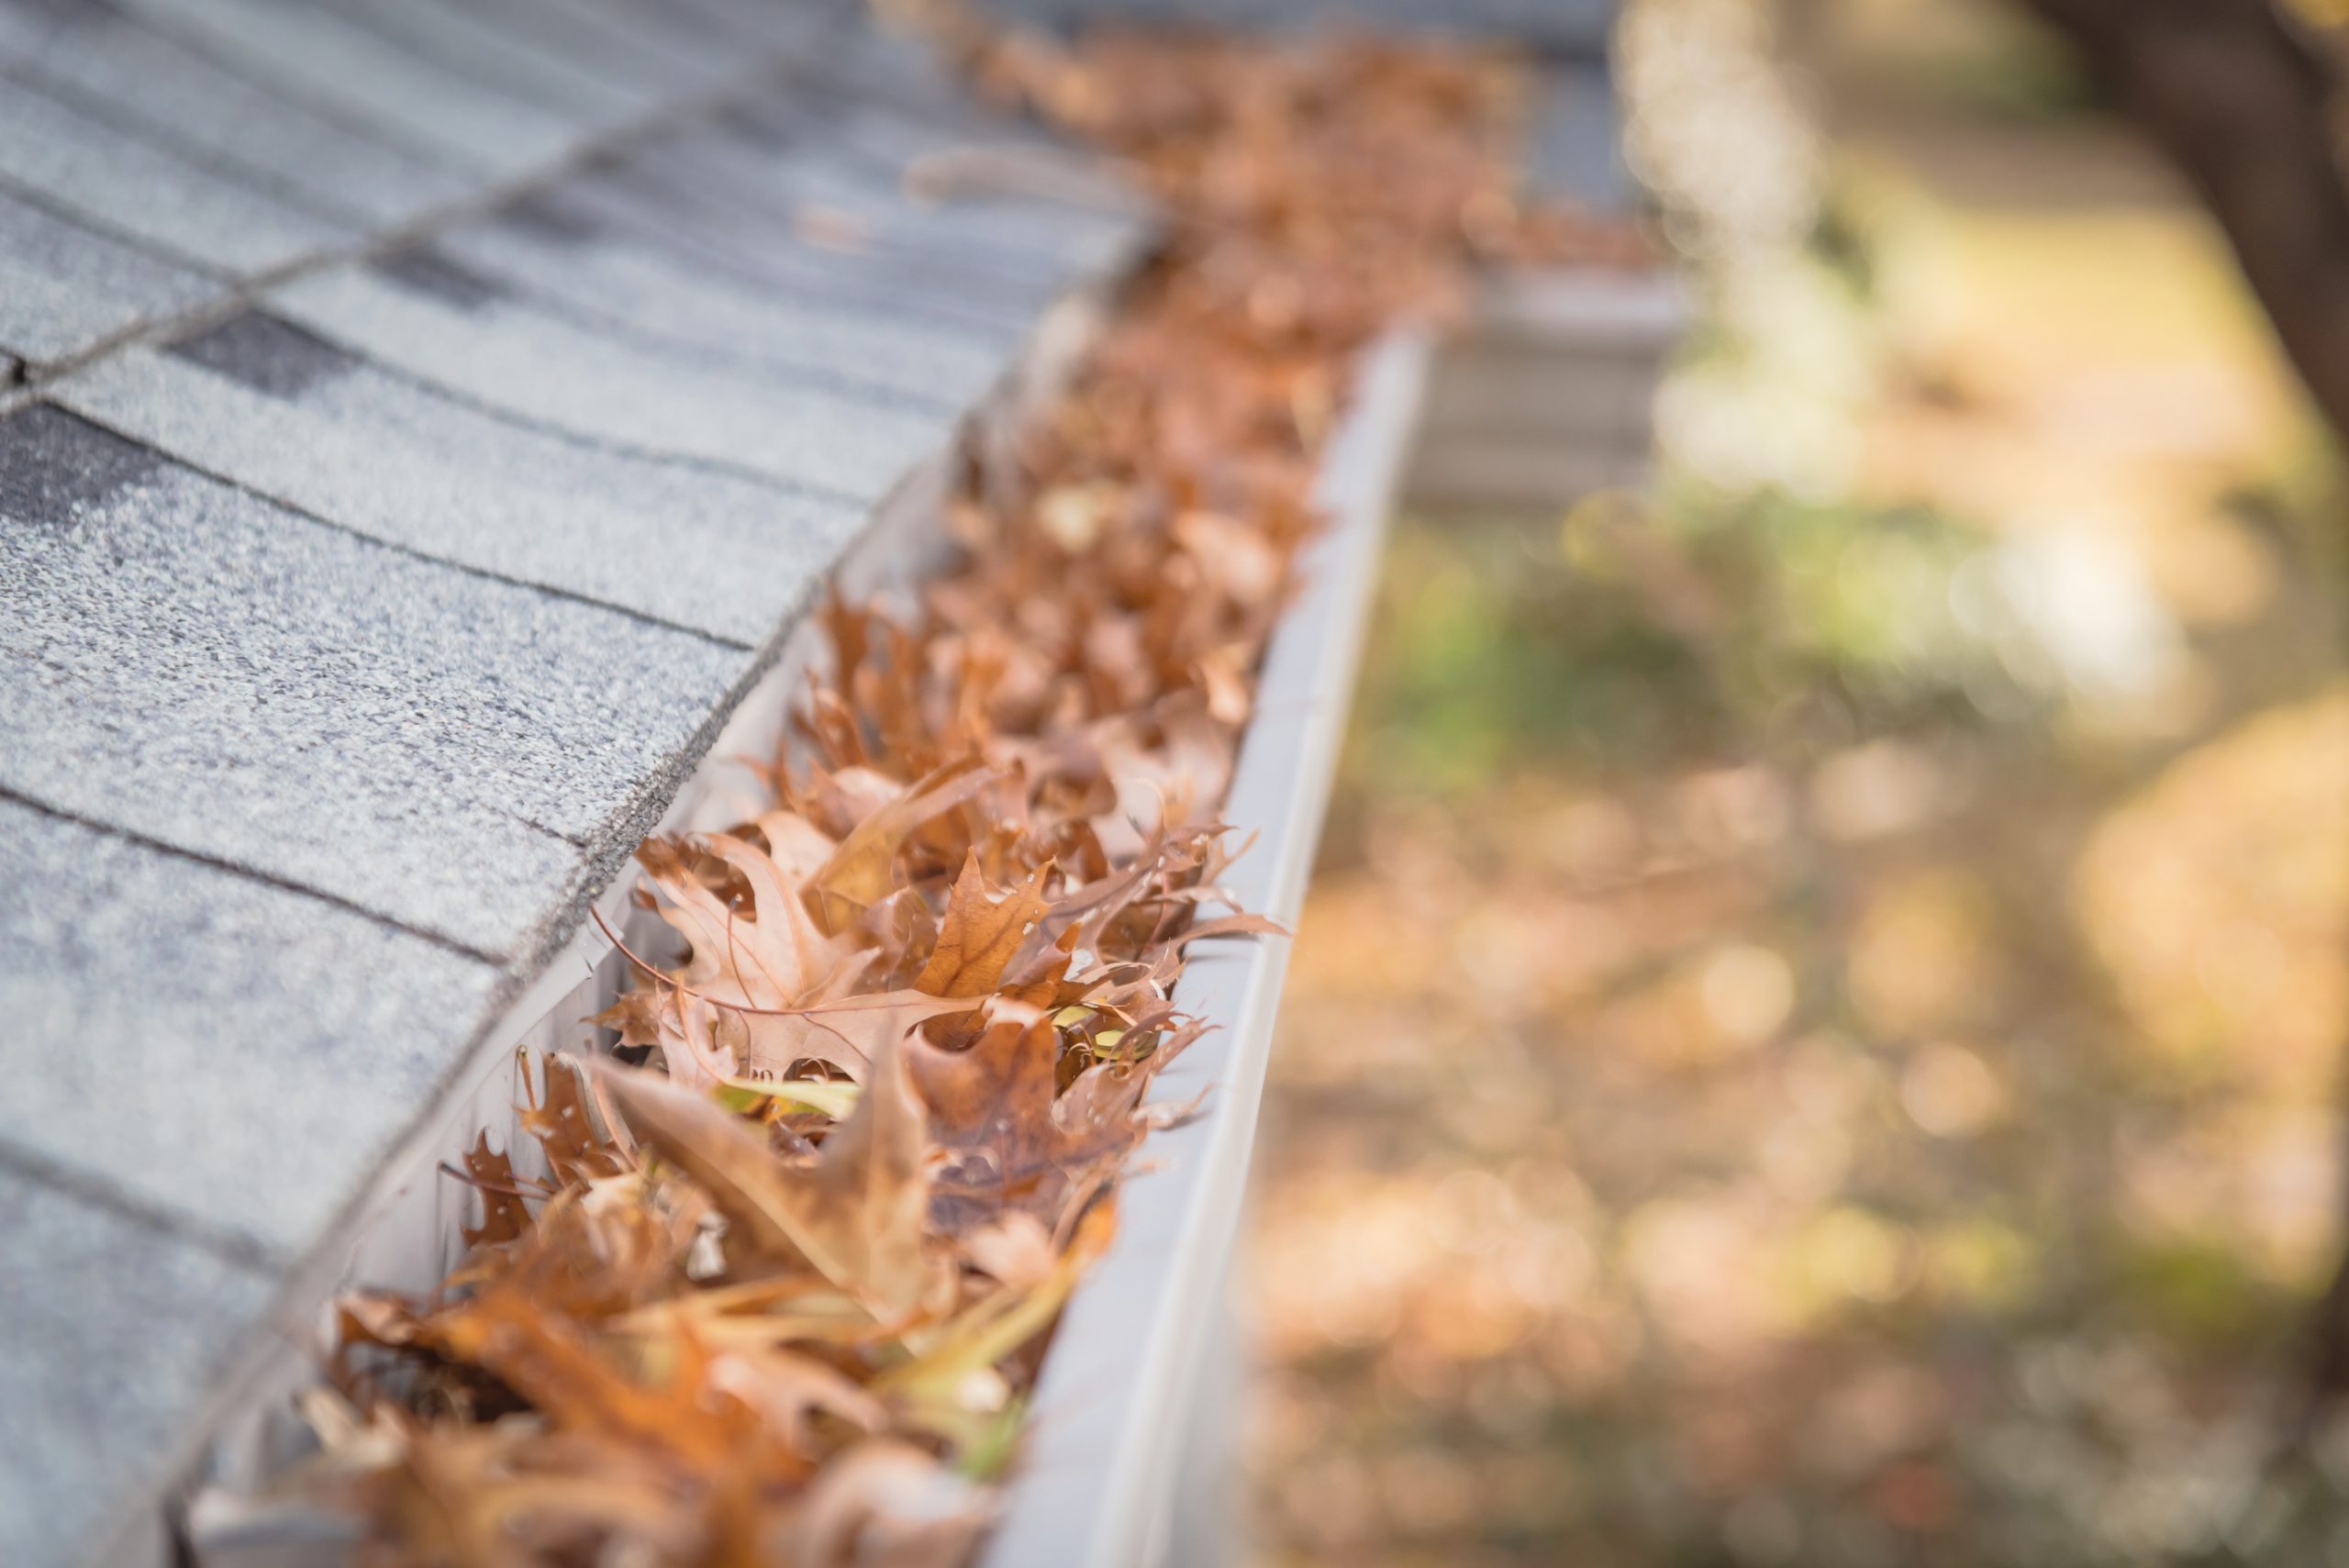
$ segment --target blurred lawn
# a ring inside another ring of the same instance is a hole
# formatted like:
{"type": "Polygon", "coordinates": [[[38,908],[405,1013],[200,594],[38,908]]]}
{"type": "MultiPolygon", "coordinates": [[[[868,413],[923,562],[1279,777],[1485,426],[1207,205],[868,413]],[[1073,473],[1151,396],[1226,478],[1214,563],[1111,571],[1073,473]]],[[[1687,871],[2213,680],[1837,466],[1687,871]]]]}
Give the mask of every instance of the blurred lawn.
{"type": "MultiPolygon", "coordinates": [[[[1262,1560],[1270,1564],[2349,1562],[2349,1429],[2277,1457],[2309,1307],[2332,1267],[2343,1184],[2335,1100],[2349,1026],[2349,688],[2339,663],[2341,516],[2332,468],[2199,218],[2167,200],[1987,202],[1940,179],[1966,120],[1942,103],[1930,140],[1856,131],[1822,158],[1817,223],[1721,304],[1666,402],[1667,463],[1651,501],[1601,496],[1560,517],[1412,517],[1398,528],[1341,792],[1299,942],[1268,1106],[1251,1261],[1264,1365],[1252,1440],[1262,1560]]],[[[2051,111],[2027,122],[2060,162],[2089,130],[2051,111]]],[[[1996,106],[1998,146],[2024,133],[1996,106]]]]}

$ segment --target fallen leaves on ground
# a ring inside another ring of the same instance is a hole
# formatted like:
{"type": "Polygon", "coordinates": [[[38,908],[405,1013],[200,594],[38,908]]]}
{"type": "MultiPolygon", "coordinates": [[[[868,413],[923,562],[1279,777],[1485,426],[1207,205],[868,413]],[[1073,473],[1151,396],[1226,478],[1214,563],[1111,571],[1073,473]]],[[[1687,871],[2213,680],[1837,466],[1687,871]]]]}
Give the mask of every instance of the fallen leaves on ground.
{"type": "Polygon", "coordinates": [[[1191,943],[1278,929],[1221,896],[1217,880],[1239,847],[1218,822],[1261,660],[1317,522],[1308,492],[1354,353],[1392,322],[1447,309],[1471,261],[1516,252],[1625,251],[1616,237],[1520,212],[1509,189],[1510,77],[1485,58],[1358,41],[1281,47],[1126,36],[1066,50],[941,17],[935,23],[975,78],[1086,138],[1150,186],[1169,214],[1165,239],[1063,396],[1041,412],[1010,472],[973,471],[944,518],[964,552],[902,618],[834,598],[822,612],[831,651],[772,768],[772,808],[723,832],[646,842],[640,914],[622,939],[639,978],[603,1018],[640,1068],[547,1062],[522,1126],[541,1144],[552,1184],[524,1182],[484,1140],[466,1162],[485,1207],[460,1271],[429,1299],[365,1292],[346,1301],[333,1386],[310,1405],[327,1449],[313,1476],[369,1519],[367,1564],[467,1568],[542,1563],[911,1565],[961,1562],[973,1548],[1054,1316],[1111,1234],[1117,1174],[1149,1129],[1188,1111],[1145,1104],[1152,1078],[1207,1028],[1169,1000],[1191,943]]]}

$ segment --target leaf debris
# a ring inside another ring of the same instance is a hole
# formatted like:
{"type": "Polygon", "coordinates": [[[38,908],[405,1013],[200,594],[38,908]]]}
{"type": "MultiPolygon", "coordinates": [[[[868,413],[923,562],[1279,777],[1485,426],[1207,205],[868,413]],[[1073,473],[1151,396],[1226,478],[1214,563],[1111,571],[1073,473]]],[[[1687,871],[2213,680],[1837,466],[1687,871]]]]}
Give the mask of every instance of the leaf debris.
{"type": "Polygon", "coordinates": [[[528,1564],[955,1564],[972,1551],[1052,1320],[1114,1229],[1116,1176],[1149,1129],[1189,1112],[1143,1104],[1152,1078],[1207,1028],[1168,1000],[1192,941],[1279,929],[1245,910],[1200,919],[1236,847],[1216,817],[1253,702],[1255,673],[1318,520],[1308,496],[1356,352],[1393,323],[1455,309],[1471,264],[1497,257],[1639,261],[1635,237],[1517,201],[1510,180],[1516,78],[1494,57],[1353,38],[1295,45],[1116,33],[1066,48],[930,5],[918,17],[981,86],[1078,134],[1159,198],[1167,233],[1063,396],[1041,413],[1007,472],[973,473],[946,510],[963,555],[903,621],[834,596],[822,613],[832,658],[796,712],[768,811],[723,833],[644,843],[645,895],[682,955],[665,966],[630,947],[637,984],[602,1019],[656,1062],[641,1071],[549,1061],[523,1121],[554,1173],[542,1193],[483,1140],[465,1162],[485,1206],[462,1268],[429,1299],[362,1292],[344,1301],[331,1384],[306,1401],[324,1446],[303,1484],[366,1518],[369,1568],[501,1568],[528,1564]]]}

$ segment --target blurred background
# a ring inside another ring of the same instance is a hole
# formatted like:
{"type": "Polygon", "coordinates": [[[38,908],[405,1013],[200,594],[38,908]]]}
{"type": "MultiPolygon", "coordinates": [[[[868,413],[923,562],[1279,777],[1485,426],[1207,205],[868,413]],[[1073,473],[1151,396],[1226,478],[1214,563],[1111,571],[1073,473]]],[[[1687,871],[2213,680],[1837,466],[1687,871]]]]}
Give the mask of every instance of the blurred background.
{"type": "Polygon", "coordinates": [[[2342,676],[2343,515],[2338,460],[2204,210],[2043,34],[1983,0],[1632,0],[1615,40],[1628,148],[1689,276],[1696,319],[1659,399],[1653,481],[1535,515],[1442,509],[1399,519],[1340,795],[1298,945],[1268,1100],[1248,1262],[1258,1362],[1248,1438],[1256,1559],[1272,1565],[2349,1562],[2349,1429],[2310,1394],[2334,1365],[2320,1307],[2339,1253],[2349,841],[2349,684],[2342,676]]]}

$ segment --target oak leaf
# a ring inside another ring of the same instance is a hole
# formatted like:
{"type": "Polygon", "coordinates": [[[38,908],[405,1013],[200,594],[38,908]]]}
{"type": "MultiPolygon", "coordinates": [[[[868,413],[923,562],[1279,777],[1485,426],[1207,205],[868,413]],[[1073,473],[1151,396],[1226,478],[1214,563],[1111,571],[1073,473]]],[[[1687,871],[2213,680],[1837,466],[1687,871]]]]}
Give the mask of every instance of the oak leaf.
{"type": "Polygon", "coordinates": [[[532,1219],[519,1194],[508,1155],[490,1149],[485,1131],[477,1135],[474,1146],[462,1156],[471,1184],[479,1192],[484,1208],[481,1226],[462,1226],[462,1238],[467,1248],[514,1240],[529,1229],[532,1219]]]}
{"type": "Polygon", "coordinates": [[[816,1160],[800,1164],[784,1162],[759,1134],[706,1097],[642,1073],[608,1071],[605,1080],[640,1140],[703,1187],[751,1245],[803,1261],[885,1323],[935,1308],[952,1287],[951,1274],[929,1249],[923,1231],[930,1188],[923,1106],[910,1090],[901,1046],[893,1039],[883,1041],[854,1111],[830,1132],[816,1160]]]}
{"type": "Polygon", "coordinates": [[[977,855],[970,854],[952,892],[930,958],[915,983],[918,990],[943,997],[974,998],[992,992],[1048,906],[1040,890],[1052,865],[1048,861],[1018,884],[998,890],[988,888],[980,872],[977,855]]]}
{"type": "Polygon", "coordinates": [[[962,1050],[944,1050],[917,1037],[907,1042],[915,1084],[930,1115],[933,1135],[951,1159],[942,1179],[937,1215],[949,1234],[962,1231],[1006,1209],[1030,1213],[1049,1224],[1055,1218],[1075,1176],[1123,1154],[1141,1137],[1141,1126],[1099,1094],[1091,1094],[1067,1116],[1058,1104],[1060,1038],[1050,1015],[1019,1003],[998,1002],[975,1042],[962,1050]]]}
{"type": "Polygon", "coordinates": [[[994,782],[996,775],[973,758],[939,769],[859,822],[811,880],[809,893],[814,910],[827,932],[846,930],[859,912],[885,899],[896,886],[895,869],[898,852],[909,836],[930,820],[974,797],[994,782]]]}

